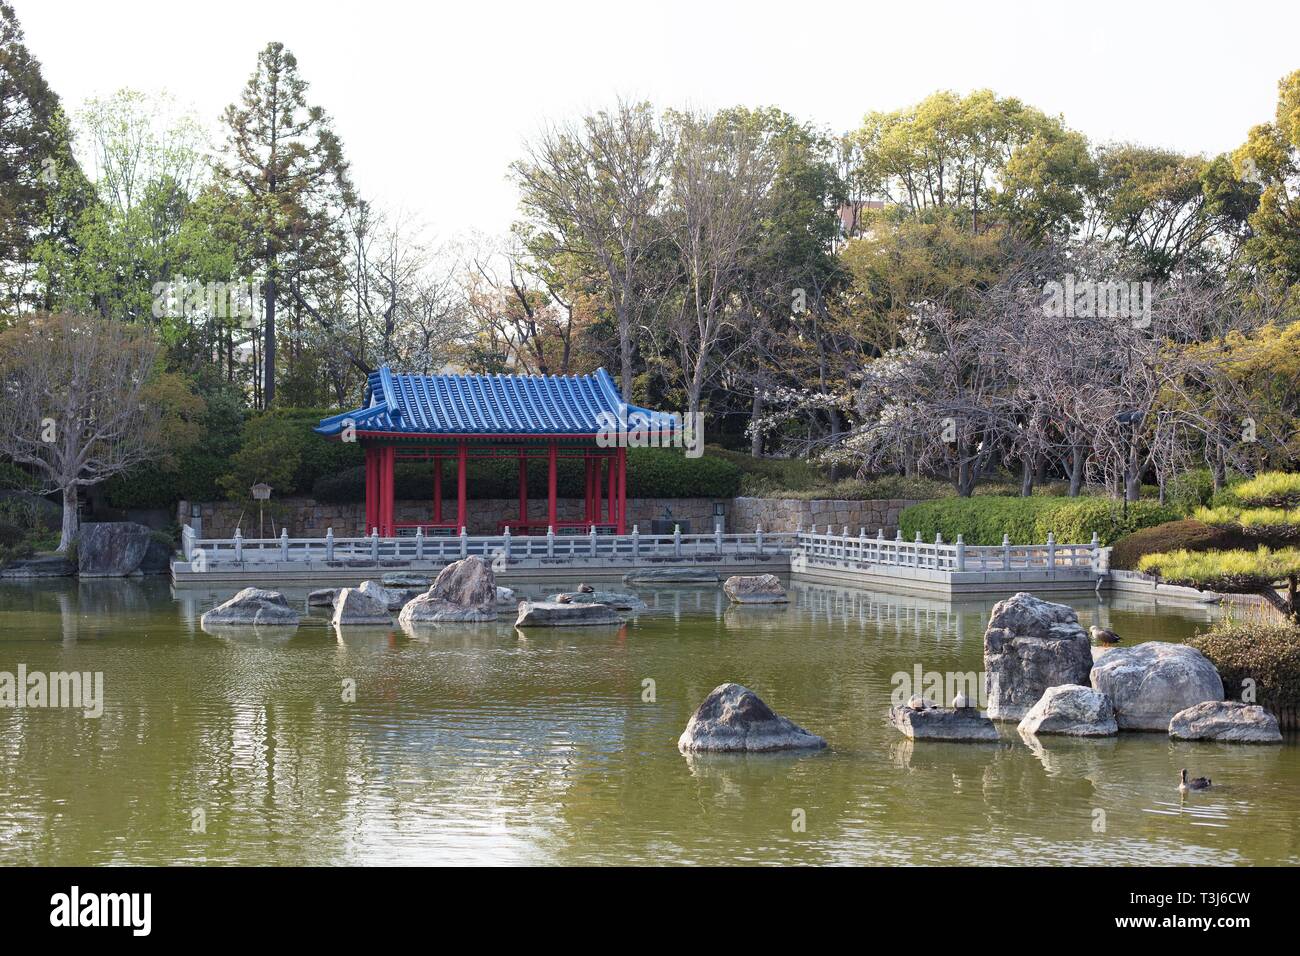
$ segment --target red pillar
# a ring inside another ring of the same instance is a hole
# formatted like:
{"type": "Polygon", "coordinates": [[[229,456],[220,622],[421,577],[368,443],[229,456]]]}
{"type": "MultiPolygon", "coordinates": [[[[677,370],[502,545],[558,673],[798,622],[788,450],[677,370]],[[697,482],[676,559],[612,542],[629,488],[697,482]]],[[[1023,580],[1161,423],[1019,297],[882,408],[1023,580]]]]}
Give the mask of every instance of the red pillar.
{"type": "Polygon", "coordinates": [[[433,473],[433,524],[442,524],[442,468],[440,456],[436,455],[432,458],[434,464],[433,473]]]}
{"type": "Polygon", "coordinates": [[[626,534],[626,497],[627,475],[627,447],[621,447],[617,450],[618,476],[618,500],[616,526],[618,535],[626,534]]]}
{"type": "Polygon", "coordinates": [[[521,449],[519,455],[519,519],[521,532],[526,533],[528,516],[528,489],[527,464],[526,449],[521,449]]]}
{"type": "Polygon", "coordinates": [[[467,448],[465,440],[460,440],[457,448],[458,478],[457,533],[461,529],[467,527],[467,448]]]}
{"type": "Polygon", "coordinates": [[[394,520],[394,492],[395,446],[383,446],[380,451],[380,499],[379,528],[381,536],[387,537],[395,535],[394,520]]]}
{"type": "Polygon", "coordinates": [[[589,452],[584,450],[584,465],[585,487],[584,514],[584,523],[588,525],[593,524],[592,505],[592,463],[589,452]]]}
{"type": "Polygon", "coordinates": [[[552,439],[548,444],[548,523],[550,528],[556,528],[557,522],[557,443],[552,439]]]}
{"type": "Polygon", "coordinates": [[[363,535],[369,535],[372,529],[378,526],[378,504],[379,482],[377,463],[378,459],[378,449],[369,445],[364,448],[365,462],[365,514],[363,535]]]}
{"type": "Polygon", "coordinates": [[[616,524],[616,460],[613,456],[608,459],[608,487],[606,511],[606,519],[607,523],[616,524]]]}

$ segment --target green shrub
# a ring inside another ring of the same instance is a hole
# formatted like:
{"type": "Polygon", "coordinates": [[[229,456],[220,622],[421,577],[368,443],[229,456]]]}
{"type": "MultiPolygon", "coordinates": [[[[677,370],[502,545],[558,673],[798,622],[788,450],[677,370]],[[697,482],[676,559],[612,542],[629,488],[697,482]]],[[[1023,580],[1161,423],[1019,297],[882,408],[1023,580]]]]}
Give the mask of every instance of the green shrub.
{"type": "Polygon", "coordinates": [[[1180,474],[1170,481],[1166,488],[1166,501],[1169,506],[1175,509],[1182,515],[1190,515],[1199,508],[1208,504],[1214,493],[1213,476],[1209,469],[1202,468],[1193,470],[1180,474]]]}
{"type": "Polygon", "coordinates": [[[1111,553],[1110,567],[1120,570],[1137,570],[1139,559],[1148,554],[1176,551],[1199,552],[1210,550],[1230,550],[1249,546],[1249,541],[1233,529],[1212,527],[1194,519],[1181,519],[1136,531],[1117,540],[1111,553]]]}
{"type": "Polygon", "coordinates": [[[1126,517],[1122,502],[1100,497],[1059,498],[1039,497],[977,496],[970,498],[949,498],[925,502],[905,508],[900,518],[900,530],[909,541],[919,532],[923,540],[932,541],[936,534],[942,534],[945,540],[954,541],[959,534],[968,545],[994,545],[1002,543],[1004,534],[1008,535],[1012,544],[1042,544],[1050,531],[1059,543],[1088,543],[1095,531],[1104,546],[1134,531],[1170,521],[1177,517],[1173,510],[1151,501],[1141,501],[1128,504],[1126,517]]]}
{"type": "Polygon", "coordinates": [[[27,472],[10,462],[0,460],[0,490],[20,490],[34,492],[39,489],[40,483],[27,472]]]}
{"type": "Polygon", "coordinates": [[[1189,640],[1188,644],[1204,653],[1220,672],[1229,699],[1238,699],[1244,687],[1255,687],[1255,702],[1285,718],[1289,710],[1294,725],[1295,710],[1300,709],[1300,627],[1274,622],[1225,619],[1189,640]]]}
{"type": "Polygon", "coordinates": [[[25,535],[22,529],[15,525],[5,522],[0,522],[0,548],[11,548],[25,539],[25,535]]]}
{"type": "Polygon", "coordinates": [[[805,458],[762,458],[708,444],[705,449],[705,457],[724,461],[738,469],[740,476],[737,493],[748,496],[771,497],[778,491],[802,491],[818,487],[825,483],[826,477],[820,468],[805,458]]]}
{"type": "Polygon", "coordinates": [[[1237,500],[1247,507],[1274,508],[1283,509],[1300,506],[1300,474],[1277,472],[1266,472],[1258,475],[1254,478],[1236,485],[1233,490],[1237,500]]]}
{"type": "Polygon", "coordinates": [[[310,494],[319,479],[335,475],[364,463],[364,454],[359,443],[327,440],[312,430],[321,419],[334,413],[328,409],[280,409],[269,411],[248,420],[243,426],[239,450],[232,455],[228,472],[220,481],[221,490],[232,500],[247,499],[254,484],[261,482],[269,484],[277,498],[310,494]]]}

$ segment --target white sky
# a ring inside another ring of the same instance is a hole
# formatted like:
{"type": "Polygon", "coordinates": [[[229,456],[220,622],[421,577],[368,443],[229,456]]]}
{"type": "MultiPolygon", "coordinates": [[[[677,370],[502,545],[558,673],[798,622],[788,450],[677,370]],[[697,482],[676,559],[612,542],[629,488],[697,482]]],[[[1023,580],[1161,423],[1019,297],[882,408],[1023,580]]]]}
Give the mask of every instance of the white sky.
{"type": "Polygon", "coordinates": [[[662,0],[585,2],[472,0],[442,4],[392,0],[156,0],[13,0],[30,47],[68,108],[126,86],[149,91],[165,89],[215,127],[223,107],[236,99],[266,41],[282,40],[296,55],[312,101],[332,113],[363,196],[414,214],[445,239],[472,230],[504,232],[515,214],[515,194],[506,177],[508,164],[542,123],[608,104],[618,95],[649,98],[660,105],[775,105],[838,131],[854,127],[868,110],[901,108],[942,87],[963,92],[986,86],[1058,115],[1095,140],[1118,139],[1212,154],[1239,146],[1251,125],[1273,117],[1278,79],[1300,66],[1300,2],[1199,2],[934,2],[662,0]]]}

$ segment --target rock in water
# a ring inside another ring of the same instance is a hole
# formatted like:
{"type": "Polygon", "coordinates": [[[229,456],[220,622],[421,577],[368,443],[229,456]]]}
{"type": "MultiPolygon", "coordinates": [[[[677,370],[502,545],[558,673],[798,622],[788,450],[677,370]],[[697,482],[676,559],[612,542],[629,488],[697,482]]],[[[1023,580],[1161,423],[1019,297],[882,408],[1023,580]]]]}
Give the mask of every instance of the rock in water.
{"type": "Polygon", "coordinates": [[[516,607],[519,601],[515,591],[511,588],[503,586],[496,586],[496,600],[497,604],[503,607],[516,607]]]}
{"type": "Polygon", "coordinates": [[[984,637],[984,664],[989,718],[1019,721],[1038,701],[1049,687],[1071,684],[1087,684],[1093,659],[1091,645],[1087,634],[1080,625],[1075,610],[1065,605],[1046,602],[1023,591],[994,606],[984,637]]]}
{"type": "Polygon", "coordinates": [[[1178,712],[1170,721],[1169,734],[1172,739],[1272,744],[1283,742],[1277,718],[1260,706],[1234,701],[1207,701],[1178,712]]]}
{"type": "Polygon", "coordinates": [[[716,571],[705,568],[683,567],[660,567],[633,571],[623,575],[623,583],[628,584],[717,584],[720,579],[716,571]]]}
{"type": "Polygon", "coordinates": [[[391,572],[383,575],[381,583],[386,587],[395,588],[410,588],[427,589],[431,584],[430,576],[409,572],[391,572]]]}
{"type": "Polygon", "coordinates": [[[1215,667],[1200,651],[1185,645],[1162,642],[1147,642],[1127,648],[1114,648],[1102,655],[1091,670],[1091,686],[1110,697],[1119,729],[1134,730],[1168,731],[1172,719],[1181,711],[1206,701],[1221,702],[1224,696],[1222,681],[1215,667]]]}
{"type": "Polygon", "coordinates": [[[826,741],[772,711],[753,691],[734,683],[724,683],[713,690],[695,711],[678,742],[679,749],[685,752],[766,752],[793,749],[820,749],[826,747],[826,741]]]}
{"type": "Polygon", "coordinates": [[[398,611],[407,603],[421,593],[418,589],[413,589],[382,585],[377,581],[369,580],[361,583],[360,590],[382,604],[390,611],[398,611]]]}
{"type": "Polygon", "coordinates": [[[594,590],[590,592],[566,592],[550,596],[549,601],[557,603],[590,604],[603,604],[619,610],[640,610],[646,608],[646,604],[636,595],[624,592],[594,590]]]}
{"type": "Polygon", "coordinates": [[[518,604],[518,616],[515,623],[517,627],[542,626],[616,625],[624,622],[611,606],[580,602],[566,603],[523,600],[518,604]]]}
{"type": "Polygon", "coordinates": [[[77,536],[78,575],[84,577],[118,577],[130,575],[138,571],[149,550],[151,539],[150,528],[134,522],[104,522],[83,524],[77,536]]]}
{"type": "Polygon", "coordinates": [[[1033,735],[1046,734],[1093,737],[1112,736],[1119,732],[1110,698],[1086,685],[1064,685],[1048,688],[1038,702],[1032,707],[1021,721],[1018,728],[1020,732],[1033,735]]]}
{"type": "Polygon", "coordinates": [[[999,734],[993,722],[974,707],[956,708],[934,707],[891,707],[889,714],[890,723],[910,739],[961,742],[973,741],[978,742],[999,740],[999,734]]]}
{"type": "Polygon", "coordinates": [[[735,575],[728,578],[723,585],[723,589],[732,602],[745,604],[761,604],[788,603],[788,596],[779,579],[773,573],[759,575],[735,575]]]}
{"type": "Polygon", "coordinates": [[[308,606],[319,607],[333,607],[336,600],[341,589],[337,588],[317,589],[309,593],[307,600],[308,606]]]}
{"type": "Polygon", "coordinates": [[[479,556],[471,556],[448,565],[441,571],[428,591],[414,598],[403,606],[398,620],[403,623],[483,622],[495,620],[497,616],[497,590],[491,566],[479,556]]]}
{"type": "Polygon", "coordinates": [[[201,618],[201,626],[218,625],[254,626],[259,625],[298,625],[300,615],[289,606],[283,595],[279,592],[250,587],[242,590],[225,602],[204,613],[201,618]]]}
{"type": "MultiPolygon", "coordinates": [[[[367,591],[363,588],[342,588],[335,602],[332,623],[336,625],[391,624],[391,618],[387,603],[376,596],[376,588],[367,591]]],[[[377,590],[383,592],[382,587],[377,590]]]]}

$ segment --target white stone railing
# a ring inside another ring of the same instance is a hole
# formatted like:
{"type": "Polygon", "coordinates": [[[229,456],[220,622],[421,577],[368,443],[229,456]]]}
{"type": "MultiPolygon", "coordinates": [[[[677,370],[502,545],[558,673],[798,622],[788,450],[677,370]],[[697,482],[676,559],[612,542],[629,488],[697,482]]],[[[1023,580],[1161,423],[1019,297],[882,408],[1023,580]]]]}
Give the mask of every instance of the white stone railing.
{"type": "Polygon", "coordinates": [[[425,536],[420,528],[411,536],[381,537],[376,530],[366,537],[334,537],[331,528],[323,538],[290,538],[286,530],[277,538],[244,538],[238,531],[232,539],[197,538],[189,526],[182,529],[182,548],[187,561],[208,568],[255,563],[307,561],[381,561],[448,562],[472,555],[507,560],[547,559],[581,561],[636,561],[646,559],[693,558],[706,555],[775,555],[792,553],[797,542],[795,533],[774,533],[726,534],[722,533],[654,535],[641,534],[635,525],[630,535],[611,535],[594,528],[584,534],[512,535],[507,527],[502,535],[473,535],[425,536]]]}
{"type": "Polygon", "coordinates": [[[641,534],[635,525],[630,535],[611,535],[594,528],[584,534],[512,535],[507,527],[502,535],[472,535],[426,536],[419,530],[412,536],[380,537],[377,531],[366,537],[335,537],[331,530],[323,538],[290,538],[286,530],[277,538],[243,538],[239,532],[229,539],[198,538],[187,524],[182,531],[182,548],[187,561],[202,569],[278,562],[448,562],[472,555],[509,562],[534,559],[585,562],[690,559],[711,555],[789,555],[794,571],[808,565],[866,568],[880,566],[954,572],[1097,569],[1101,551],[1096,534],[1089,544],[1058,544],[1050,533],[1044,544],[1013,545],[1005,538],[1001,546],[967,546],[960,537],[950,545],[937,536],[934,543],[885,537],[882,530],[870,538],[862,528],[858,534],[818,532],[817,528],[787,532],[722,533],[654,535],[641,534]]]}
{"type": "Polygon", "coordinates": [[[892,539],[886,538],[882,530],[869,537],[864,528],[854,537],[846,527],[841,534],[819,533],[814,529],[797,533],[798,544],[792,556],[793,563],[826,564],[912,568],[951,572],[1049,570],[1097,568],[1101,549],[1097,534],[1089,544],[1059,544],[1050,532],[1044,544],[1012,545],[1006,535],[1002,544],[994,546],[967,546],[959,535],[956,542],[948,544],[938,535],[933,543],[923,541],[918,534],[913,541],[905,541],[900,532],[892,539]]]}

